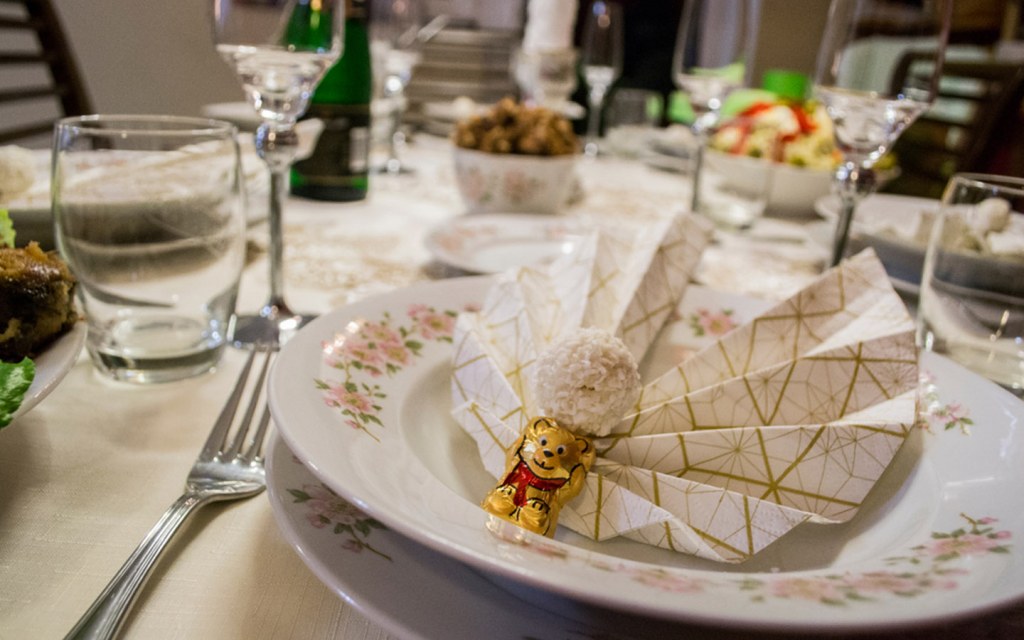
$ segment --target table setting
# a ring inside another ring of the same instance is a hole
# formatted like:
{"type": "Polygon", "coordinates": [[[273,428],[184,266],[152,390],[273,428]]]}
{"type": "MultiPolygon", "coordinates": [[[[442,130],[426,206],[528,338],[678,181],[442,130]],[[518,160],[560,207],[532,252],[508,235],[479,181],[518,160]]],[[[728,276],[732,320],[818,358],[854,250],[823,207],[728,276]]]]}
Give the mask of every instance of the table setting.
{"type": "MultiPolygon", "coordinates": [[[[786,161],[818,126],[785,94],[785,74],[751,92],[751,42],[735,38],[712,51],[697,43],[728,13],[741,34],[758,20],[757,1],[687,3],[677,37],[672,80],[688,94],[695,119],[684,132],[644,125],[645,153],[619,152],[593,120],[574,133],[563,84],[540,83],[538,65],[568,60],[585,68],[593,108],[621,68],[622,9],[614,2],[586,2],[581,50],[564,38],[575,27],[564,3],[530,0],[527,17],[548,27],[540,46],[534,28],[517,64],[526,97],[463,109],[441,136],[424,131],[404,140],[398,163],[391,124],[385,144],[394,169],[371,170],[365,198],[344,203],[290,194],[290,166],[308,155],[323,128],[300,118],[319,77],[343,54],[344,2],[301,3],[287,18],[289,46],[268,21],[247,24],[245,2],[234,0],[213,15],[214,46],[239,76],[253,117],[225,103],[211,104],[206,117],[89,114],[57,122],[52,149],[0,157],[0,510],[0,638],[609,638],[1011,638],[1024,632],[1022,391],[1024,180],[965,172],[952,178],[942,200],[874,192],[876,166],[906,121],[868,139],[851,135],[844,82],[827,63],[846,49],[863,2],[835,0],[813,83],[828,145],[821,168],[786,161]],[[61,326],[28,342],[28,329],[44,323],[44,305],[58,305],[61,326]],[[42,275],[63,300],[43,300],[33,279],[42,275]],[[648,162],[659,147],[672,166],[648,162]]],[[[924,110],[930,98],[918,87],[886,100],[924,110]]]]}

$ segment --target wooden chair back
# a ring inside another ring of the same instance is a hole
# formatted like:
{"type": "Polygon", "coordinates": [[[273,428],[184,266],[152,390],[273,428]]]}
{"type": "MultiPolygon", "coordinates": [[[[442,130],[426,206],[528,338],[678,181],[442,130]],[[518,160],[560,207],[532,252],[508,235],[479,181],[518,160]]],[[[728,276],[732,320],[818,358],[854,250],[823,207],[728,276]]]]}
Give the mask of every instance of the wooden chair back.
{"type": "MultiPolygon", "coordinates": [[[[945,61],[935,104],[906,129],[893,148],[900,166],[900,175],[885,187],[884,191],[938,198],[950,177],[957,172],[1008,172],[1014,169],[997,164],[1008,149],[1024,145],[1024,127],[1020,116],[1024,98],[1024,65],[1012,62],[992,61],[945,61]]],[[[904,55],[893,74],[891,89],[895,92],[916,74],[928,73],[928,69],[922,61],[928,56],[919,52],[911,52],[904,55]]]]}
{"type": "Polygon", "coordinates": [[[92,107],[67,39],[51,0],[0,0],[0,144],[12,143],[39,146],[49,144],[54,122],[61,117],[91,113],[92,107]]]}

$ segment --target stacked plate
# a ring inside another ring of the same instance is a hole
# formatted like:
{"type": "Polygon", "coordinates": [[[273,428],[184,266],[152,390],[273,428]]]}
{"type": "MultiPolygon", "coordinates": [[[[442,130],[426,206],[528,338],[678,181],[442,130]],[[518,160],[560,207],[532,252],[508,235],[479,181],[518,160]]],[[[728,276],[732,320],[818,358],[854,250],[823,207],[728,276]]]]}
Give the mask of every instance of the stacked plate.
{"type": "Polygon", "coordinates": [[[508,31],[446,27],[423,46],[421,58],[417,64],[406,92],[409,102],[406,118],[429,133],[443,137],[449,135],[456,121],[466,115],[466,105],[489,105],[508,95],[514,95],[517,91],[510,74],[512,51],[519,41],[519,34],[508,31]]]}

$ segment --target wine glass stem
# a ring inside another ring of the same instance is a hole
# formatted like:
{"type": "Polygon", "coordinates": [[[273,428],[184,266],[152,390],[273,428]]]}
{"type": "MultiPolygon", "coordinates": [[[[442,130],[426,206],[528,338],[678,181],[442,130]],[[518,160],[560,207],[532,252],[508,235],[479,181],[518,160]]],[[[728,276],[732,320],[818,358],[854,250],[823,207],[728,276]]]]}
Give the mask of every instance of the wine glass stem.
{"type": "Polygon", "coordinates": [[[401,173],[403,168],[398,153],[398,142],[401,135],[401,124],[404,108],[404,82],[396,75],[392,75],[387,78],[384,88],[384,97],[389,101],[388,122],[389,126],[387,140],[387,156],[383,170],[388,173],[401,173]]]}
{"type": "Polygon", "coordinates": [[[388,139],[388,157],[387,162],[389,171],[394,171],[401,167],[401,162],[398,156],[398,141],[400,134],[400,125],[402,114],[402,107],[396,103],[391,110],[390,117],[390,129],[388,139]]]}
{"type": "Polygon", "coordinates": [[[298,138],[293,126],[268,123],[263,123],[257,132],[256,139],[257,152],[267,165],[270,172],[270,198],[268,215],[269,247],[269,298],[260,315],[268,316],[279,315],[281,311],[290,314],[283,297],[283,235],[282,214],[290,168],[298,149],[298,138]]]}
{"type": "Polygon", "coordinates": [[[272,169],[271,174],[269,216],[268,215],[269,237],[269,295],[267,307],[286,308],[283,296],[283,237],[282,212],[284,200],[287,190],[288,170],[279,168],[272,169]]]}
{"type": "Polygon", "coordinates": [[[851,226],[856,208],[862,199],[875,189],[875,174],[871,168],[860,165],[849,160],[838,168],[835,175],[835,182],[840,202],[840,208],[833,241],[833,246],[830,266],[834,267],[840,263],[845,254],[851,226]]]}
{"type": "Polygon", "coordinates": [[[845,253],[848,240],[850,227],[856,207],[860,199],[856,195],[848,193],[840,193],[840,209],[834,236],[830,266],[834,267],[840,263],[845,253]]]}
{"type": "Polygon", "coordinates": [[[706,147],[707,141],[706,137],[698,136],[698,142],[694,149],[694,153],[692,165],[692,186],[691,209],[693,213],[699,213],[700,197],[700,178],[704,162],[704,152],[706,147]]]}
{"type": "Polygon", "coordinates": [[[606,92],[608,88],[602,85],[596,84],[590,89],[589,96],[590,107],[588,116],[587,137],[584,149],[586,155],[595,157],[598,153],[598,141],[600,133],[600,126],[601,110],[606,92]]]}
{"type": "Polygon", "coordinates": [[[713,111],[708,111],[695,119],[692,128],[696,141],[692,166],[692,186],[691,211],[698,214],[701,200],[701,174],[703,170],[705,151],[709,142],[711,133],[717,121],[717,114],[713,111]]]}

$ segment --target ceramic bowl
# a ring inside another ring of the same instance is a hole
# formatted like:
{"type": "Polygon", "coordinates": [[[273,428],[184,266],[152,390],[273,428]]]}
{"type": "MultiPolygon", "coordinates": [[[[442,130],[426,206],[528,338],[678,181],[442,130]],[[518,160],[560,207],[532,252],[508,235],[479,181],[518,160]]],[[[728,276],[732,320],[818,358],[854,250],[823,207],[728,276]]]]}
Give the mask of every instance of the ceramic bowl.
{"type": "Polygon", "coordinates": [[[574,170],[578,155],[540,156],[489,153],[455,146],[453,153],[456,183],[468,211],[473,213],[486,212],[508,212],[555,213],[565,206],[571,194],[575,179],[574,170]]]}
{"type": "MultiPolygon", "coordinates": [[[[768,199],[766,210],[767,215],[794,216],[813,216],[815,212],[815,202],[820,198],[829,194],[831,189],[832,172],[826,169],[802,167],[788,164],[776,164],[768,199]]],[[[762,163],[763,159],[728,154],[709,148],[706,152],[706,162],[708,166],[723,176],[727,185],[740,186],[750,169],[750,163],[762,163]]]]}

